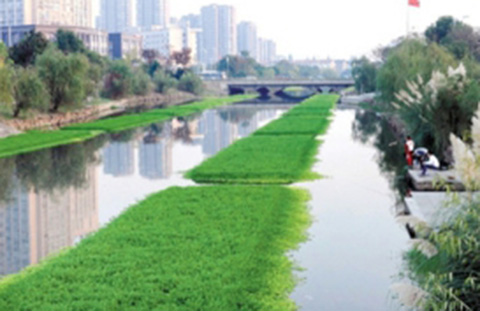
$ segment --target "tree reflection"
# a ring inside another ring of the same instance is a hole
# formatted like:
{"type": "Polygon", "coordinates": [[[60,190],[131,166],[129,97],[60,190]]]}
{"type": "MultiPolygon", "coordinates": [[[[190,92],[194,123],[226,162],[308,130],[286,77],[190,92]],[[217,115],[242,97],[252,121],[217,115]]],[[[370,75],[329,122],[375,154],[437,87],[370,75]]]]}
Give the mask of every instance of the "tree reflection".
{"type": "Polygon", "coordinates": [[[0,159],[0,203],[4,202],[9,200],[12,191],[14,187],[15,179],[15,158],[7,158],[5,159],[0,159]]]}
{"type": "MultiPolygon", "coordinates": [[[[15,174],[24,186],[33,188],[36,191],[44,191],[51,192],[54,190],[61,190],[70,187],[83,187],[87,181],[87,167],[92,164],[98,163],[100,159],[96,153],[106,142],[107,136],[100,136],[96,138],[79,144],[66,145],[55,148],[47,149],[27,154],[20,155],[13,159],[11,166],[16,173],[9,176],[12,181],[15,174]]],[[[13,182],[9,181],[2,177],[0,183],[2,190],[0,193],[0,199],[8,198],[8,190],[3,190],[3,185],[9,185],[13,182]]]]}
{"type": "Polygon", "coordinates": [[[405,177],[407,170],[404,153],[403,143],[395,134],[390,125],[385,118],[374,112],[361,110],[357,110],[355,117],[355,121],[353,125],[353,133],[354,139],[364,143],[371,142],[378,151],[377,162],[383,174],[386,175],[392,188],[398,192],[403,197],[407,194],[408,186],[405,177]]]}
{"type": "Polygon", "coordinates": [[[242,122],[251,120],[258,112],[259,111],[258,109],[246,108],[235,108],[233,109],[228,109],[220,111],[219,114],[222,119],[222,120],[237,124],[242,122]]]}

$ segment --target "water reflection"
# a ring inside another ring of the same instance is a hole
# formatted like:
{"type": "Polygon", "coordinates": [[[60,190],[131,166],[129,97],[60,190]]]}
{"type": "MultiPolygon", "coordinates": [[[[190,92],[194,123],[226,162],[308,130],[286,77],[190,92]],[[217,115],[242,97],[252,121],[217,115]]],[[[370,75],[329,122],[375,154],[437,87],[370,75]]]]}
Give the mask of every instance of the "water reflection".
{"type": "Polygon", "coordinates": [[[397,136],[388,122],[386,118],[381,116],[374,112],[361,110],[355,111],[355,121],[352,126],[354,139],[363,143],[371,143],[378,151],[376,159],[382,173],[386,177],[389,182],[391,187],[397,194],[399,201],[403,200],[408,190],[407,183],[405,179],[406,170],[407,170],[404,154],[403,143],[397,136]]]}
{"type": "Polygon", "coordinates": [[[15,273],[30,265],[38,263],[42,259],[76,243],[120,214],[124,209],[152,193],[176,185],[182,186],[194,184],[183,178],[183,173],[202,162],[205,158],[215,154],[239,138],[247,136],[259,127],[279,116],[287,107],[234,106],[209,111],[196,115],[110,135],[105,135],[83,143],[48,149],[37,152],[0,160],[0,276],[15,273]]]}
{"type": "Polygon", "coordinates": [[[55,189],[40,190],[27,186],[16,177],[13,178],[13,186],[8,200],[0,204],[0,275],[4,275],[14,273],[29,265],[38,263],[41,259],[52,254],[61,249],[73,245],[90,233],[98,229],[99,225],[98,214],[98,201],[96,169],[94,164],[90,164],[85,169],[83,182],[81,186],[60,186],[55,189]]]}

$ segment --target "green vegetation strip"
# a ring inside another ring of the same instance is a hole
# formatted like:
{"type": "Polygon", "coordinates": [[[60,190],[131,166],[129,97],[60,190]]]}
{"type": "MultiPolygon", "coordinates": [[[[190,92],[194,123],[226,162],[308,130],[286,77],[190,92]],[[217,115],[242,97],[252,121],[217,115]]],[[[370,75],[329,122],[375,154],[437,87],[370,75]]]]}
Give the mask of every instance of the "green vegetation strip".
{"type": "Polygon", "coordinates": [[[288,184],[300,180],[310,180],[320,177],[309,170],[314,161],[314,157],[320,142],[308,135],[286,136],[254,136],[238,141],[228,148],[223,150],[214,157],[207,160],[199,166],[187,173],[187,177],[192,179],[198,183],[219,183],[242,184],[288,184]]]}
{"type": "Polygon", "coordinates": [[[189,104],[161,109],[154,109],[143,113],[126,115],[118,117],[105,119],[93,122],[73,125],[63,129],[68,130],[99,130],[109,132],[117,132],[142,126],[148,125],[152,123],[168,120],[174,117],[181,117],[200,112],[205,110],[254,98],[253,96],[247,95],[241,95],[224,98],[207,99],[202,101],[189,104]]]}
{"type": "Polygon", "coordinates": [[[206,161],[186,174],[187,177],[192,179],[198,183],[257,184],[287,184],[299,181],[315,179],[320,175],[310,172],[320,143],[315,137],[326,132],[330,122],[329,116],[338,99],[338,96],[317,95],[291,110],[301,111],[303,115],[293,116],[285,116],[273,122],[256,132],[251,136],[237,142],[206,161]],[[322,111],[322,113],[308,113],[309,109],[315,112],[322,111]]]}
{"type": "Polygon", "coordinates": [[[200,311],[225,310],[297,310],[288,296],[295,284],[292,274],[293,264],[285,254],[305,239],[305,230],[310,223],[306,203],[308,195],[305,191],[277,186],[217,186],[207,187],[173,188],[154,195],[130,209],[96,234],[82,241],[77,247],[34,268],[12,277],[6,278],[0,285],[0,310],[46,310],[50,311],[77,310],[99,311],[110,310],[133,310],[137,311],[166,310],[196,310],[200,311]]]}
{"type": "Polygon", "coordinates": [[[241,95],[224,98],[216,98],[179,106],[175,106],[165,109],[156,109],[140,114],[126,115],[82,124],[78,124],[63,128],[58,131],[32,131],[22,134],[0,139],[0,158],[7,157],[72,143],[80,142],[94,137],[105,132],[117,132],[142,126],[146,126],[158,122],[165,121],[177,116],[185,116],[199,112],[203,110],[246,100],[253,98],[251,95],[241,95]]]}
{"type": "Polygon", "coordinates": [[[5,138],[0,139],[0,158],[7,157],[53,147],[73,143],[80,142],[92,138],[101,134],[103,132],[95,131],[31,131],[26,133],[5,138]]]}
{"type": "Polygon", "coordinates": [[[275,121],[258,130],[254,135],[307,135],[316,136],[320,134],[324,134],[328,128],[330,121],[327,117],[291,117],[287,118],[282,118],[275,121]]]}

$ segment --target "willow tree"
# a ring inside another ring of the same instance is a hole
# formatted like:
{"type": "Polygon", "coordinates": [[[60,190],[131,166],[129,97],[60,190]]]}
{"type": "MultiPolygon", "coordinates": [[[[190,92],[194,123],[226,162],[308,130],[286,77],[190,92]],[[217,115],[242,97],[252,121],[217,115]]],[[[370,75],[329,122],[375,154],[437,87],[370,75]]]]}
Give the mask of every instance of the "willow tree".
{"type": "Polygon", "coordinates": [[[84,55],[74,53],[66,55],[57,49],[50,48],[37,58],[36,65],[38,69],[39,75],[45,84],[50,95],[51,101],[51,112],[57,112],[60,107],[69,107],[81,104],[86,98],[86,82],[89,65],[88,60],[84,55]]]}

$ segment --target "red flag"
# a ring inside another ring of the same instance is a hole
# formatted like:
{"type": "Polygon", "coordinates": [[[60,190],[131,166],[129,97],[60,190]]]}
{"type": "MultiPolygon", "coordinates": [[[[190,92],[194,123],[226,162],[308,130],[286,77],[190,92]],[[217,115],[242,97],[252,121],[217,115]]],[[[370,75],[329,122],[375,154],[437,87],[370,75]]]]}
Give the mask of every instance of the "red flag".
{"type": "Polygon", "coordinates": [[[418,7],[420,7],[420,0],[408,0],[409,2],[407,3],[411,6],[418,7]]]}

